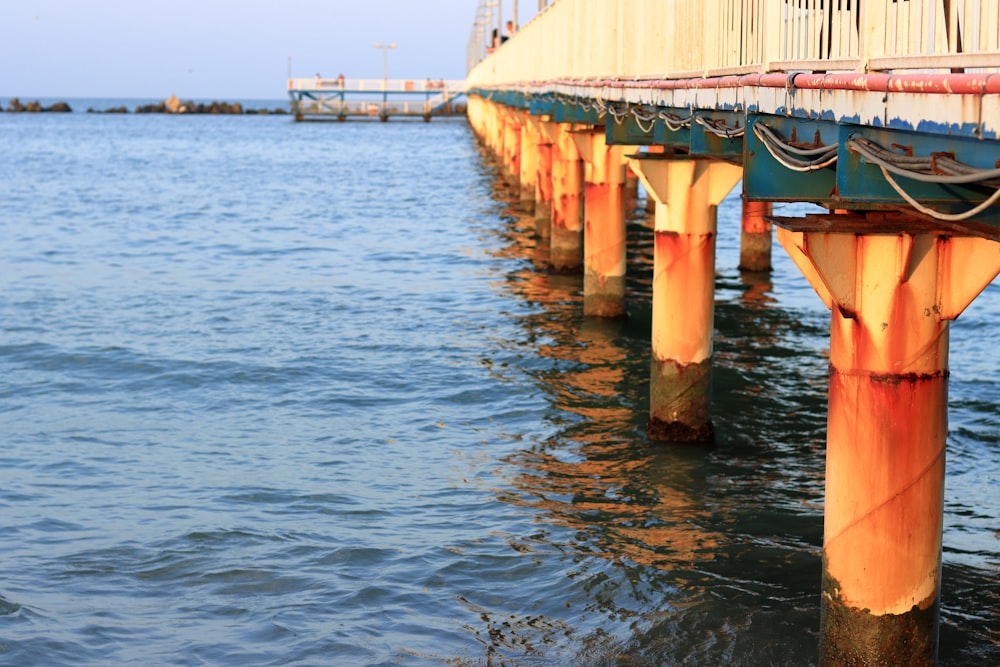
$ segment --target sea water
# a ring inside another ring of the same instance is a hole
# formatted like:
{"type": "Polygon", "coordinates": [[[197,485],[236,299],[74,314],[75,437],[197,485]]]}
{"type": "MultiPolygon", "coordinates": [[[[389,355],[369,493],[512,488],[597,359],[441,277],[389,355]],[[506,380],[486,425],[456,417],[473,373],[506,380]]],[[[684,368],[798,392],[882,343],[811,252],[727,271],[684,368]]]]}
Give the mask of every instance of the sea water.
{"type": "MultiPolygon", "coordinates": [[[[544,248],[464,121],[296,123],[287,116],[195,116],[2,113],[0,128],[0,663],[12,665],[673,665],[805,665],[817,661],[829,312],[778,246],[770,277],[740,275],[738,190],[719,209],[713,406],[718,443],[709,448],[662,445],[645,440],[650,344],[651,220],[640,197],[629,202],[629,318],[616,322],[583,318],[580,276],[549,275],[544,248]]],[[[1000,325],[1000,287],[994,282],[952,326],[940,664],[976,666],[1000,662],[1000,355],[992,343],[1000,325]]]]}

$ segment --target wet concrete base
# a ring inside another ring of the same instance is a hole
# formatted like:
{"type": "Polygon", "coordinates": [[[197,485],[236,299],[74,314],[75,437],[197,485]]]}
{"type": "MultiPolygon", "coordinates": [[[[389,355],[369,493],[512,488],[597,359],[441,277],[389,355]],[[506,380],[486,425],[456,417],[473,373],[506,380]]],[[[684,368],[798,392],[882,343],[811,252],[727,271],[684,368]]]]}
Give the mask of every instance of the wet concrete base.
{"type": "Polygon", "coordinates": [[[930,667],[937,664],[939,602],[935,599],[922,608],[915,605],[909,612],[898,614],[874,615],[867,610],[848,606],[825,591],[822,596],[821,613],[820,667],[836,667],[852,665],[930,667]]]}
{"type": "Polygon", "coordinates": [[[772,271],[772,244],[771,233],[751,232],[742,231],[741,236],[741,249],[739,269],[743,271],[758,272],[772,271]]]}
{"type": "Polygon", "coordinates": [[[651,416],[647,423],[647,439],[658,442],[670,442],[708,444],[714,442],[714,428],[711,422],[695,427],[679,422],[666,422],[651,416]]]}
{"type": "Polygon", "coordinates": [[[551,225],[550,260],[552,272],[567,274],[579,274],[582,270],[582,234],[580,230],[569,230],[555,225],[551,225]]]}
{"type": "Polygon", "coordinates": [[[621,276],[603,278],[588,271],[584,276],[584,314],[588,316],[610,318],[625,317],[625,278],[621,276]]]}
{"type": "Polygon", "coordinates": [[[526,196],[522,188],[522,192],[520,200],[520,207],[521,211],[527,214],[532,214],[535,210],[535,200],[533,197],[533,188],[532,191],[532,196],[526,196]]]}
{"type": "Polygon", "coordinates": [[[711,358],[698,363],[685,364],[671,360],[662,360],[654,358],[651,363],[650,406],[650,415],[647,428],[647,436],[650,440],[664,441],[711,443],[714,439],[714,428],[711,421],[709,407],[711,388],[711,358]]]}
{"type": "Polygon", "coordinates": [[[539,239],[549,239],[551,236],[551,202],[546,202],[536,201],[534,205],[534,212],[535,234],[539,239]]]}

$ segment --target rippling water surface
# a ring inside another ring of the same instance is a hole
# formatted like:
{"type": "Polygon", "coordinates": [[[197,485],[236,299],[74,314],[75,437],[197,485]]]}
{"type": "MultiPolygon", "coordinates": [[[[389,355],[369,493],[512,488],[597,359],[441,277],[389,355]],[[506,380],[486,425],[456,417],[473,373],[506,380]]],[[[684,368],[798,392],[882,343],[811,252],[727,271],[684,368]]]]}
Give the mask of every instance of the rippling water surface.
{"type": "MultiPolygon", "coordinates": [[[[287,117],[176,117],[0,114],[0,663],[14,665],[688,664],[803,665],[817,660],[829,313],[777,246],[773,277],[755,279],[738,274],[739,199],[732,195],[720,210],[715,391],[717,446],[710,449],[657,446],[644,440],[649,348],[651,233],[640,199],[632,202],[629,319],[616,323],[583,319],[580,278],[547,275],[541,247],[463,122],[295,124],[287,117]]],[[[1000,287],[995,283],[952,326],[941,661],[945,666],[1000,663],[1000,357],[991,342],[1000,324],[1000,287]]]]}

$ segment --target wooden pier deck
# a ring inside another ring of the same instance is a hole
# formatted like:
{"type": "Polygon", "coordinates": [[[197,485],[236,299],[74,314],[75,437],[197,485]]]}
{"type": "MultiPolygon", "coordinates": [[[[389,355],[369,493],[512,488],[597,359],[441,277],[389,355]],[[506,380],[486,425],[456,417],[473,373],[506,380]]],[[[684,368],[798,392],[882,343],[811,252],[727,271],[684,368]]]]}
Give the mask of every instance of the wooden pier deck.
{"type": "Polygon", "coordinates": [[[367,118],[385,121],[392,117],[415,117],[428,121],[434,117],[462,116],[466,115],[464,80],[427,80],[324,78],[288,78],[287,87],[295,120],[345,120],[349,118],[367,118]]]}

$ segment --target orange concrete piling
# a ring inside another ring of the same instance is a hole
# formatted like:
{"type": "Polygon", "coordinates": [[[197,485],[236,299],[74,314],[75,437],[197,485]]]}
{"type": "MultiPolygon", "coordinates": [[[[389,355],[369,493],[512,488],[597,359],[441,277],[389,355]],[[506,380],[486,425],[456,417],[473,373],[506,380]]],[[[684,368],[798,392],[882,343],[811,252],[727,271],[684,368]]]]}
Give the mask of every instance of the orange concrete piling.
{"type": "Polygon", "coordinates": [[[502,179],[506,179],[504,172],[505,168],[504,157],[504,149],[506,134],[506,126],[503,119],[503,110],[501,106],[494,104],[490,104],[491,114],[491,132],[490,145],[493,150],[493,156],[496,163],[499,168],[502,179]]]}
{"type": "Polygon", "coordinates": [[[539,238],[549,239],[551,235],[552,202],[553,198],[552,190],[553,178],[552,174],[553,146],[549,132],[545,128],[548,124],[539,123],[539,142],[537,146],[537,168],[534,212],[535,218],[536,233],[539,238]]]}
{"type": "Polygon", "coordinates": [[[564,273],[573,273],[580,270],[582,259],[582,219],[583,165],[572,135],[573,125],[560,123],[554,126],[552,157],[552,208],[550,234],[550,262],[554,271],[564,273]]]}
{"type": "Polygon", "coordinates": [[[500,142],[500,135],[498,129],[498,106],[480,98],[477,98],[477,107],[480,109],[476,115],[479,126],[481,129],[479,134],[481,143],[485,147],[490,158],[495,160],[499,160],[500,142]]]}
{"type": "Polygon", "coordinates": [[[626,232],[625,223],[625,146],[608,146],[605,142],[605,130],[600,129],[575,132],[573,136],[584,164],[584,314],[599,317],[622,317],[625,313],[626,232]]]}
{"type": "Polygon", "coordinates": [[[538,155],[539,133],[537,125],[529,121],[529,114],[522,112],[523,117],[521,127],[520,145],[521,149],[520,157],[519,196],[521,210],[527,213],[534,213],[538,167],[538,155]]]}
{"type": "Polygon", "coordinates": [[[861,215],[854,229],[838,215],[838,233],[829,232],[813,220],[792,231],[779,227],[778,238],[832,312],[821,626],[821,665],[936,665],[940,584],[945,444],[947,429],[948,325],[1000,271],[1000,244],[982,238],[952,237],[931,233],[877,233],[861,215]]]}
{"type": "Polygon", "coordinates": [[[712,337],[714,321],[714,290],[716,223],[716,207],[742,177],[742,167],[725,162],[699,159],[630,159],[630,164],[656,203],[654,230],[653,320],[650,401],[650,414],[647,433],[651,440],[710,442],[714,436],[710,413],[712,337]]]}
{"type": "Polygon", "coordinates": [[[473,129],[474,133],[479,141],[482,142],[484,133],[484,122],[483,118],[484,110],[484,102],[481,97],[473,96],[469,98],[467,106],[467,118],[470,125],[473,129]]]}
{"type": "Polygon", "coordinates": [[[768,219],[772,211],[772,204],[768,202],[749,201],[744,198],[742,202],[742,218],[741,245],[739,269],[744,271],[763,272],[771,270],[772,226],[768,219]]]}
{"type": "Polygon", "coordinates": [[[505,181],[517,194],[520,190],[521,126],[522,120],[518,111],[504,107],[502,112],[503,132],[503,151],[502,155],[503,173],[505,181]]]}

